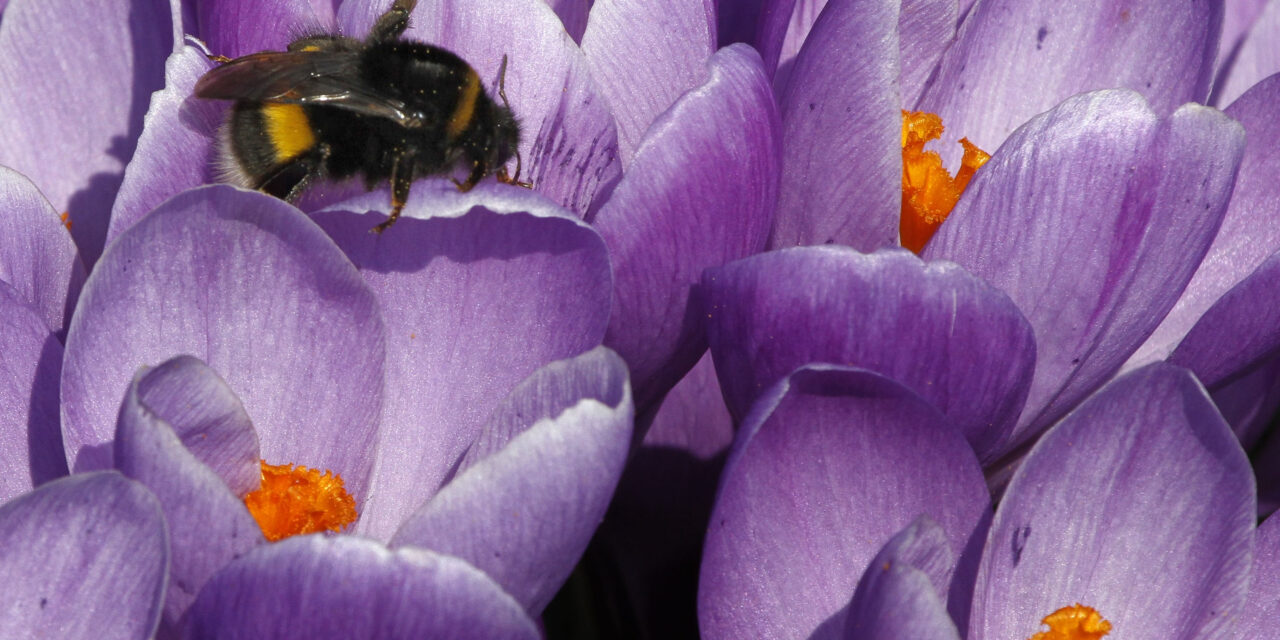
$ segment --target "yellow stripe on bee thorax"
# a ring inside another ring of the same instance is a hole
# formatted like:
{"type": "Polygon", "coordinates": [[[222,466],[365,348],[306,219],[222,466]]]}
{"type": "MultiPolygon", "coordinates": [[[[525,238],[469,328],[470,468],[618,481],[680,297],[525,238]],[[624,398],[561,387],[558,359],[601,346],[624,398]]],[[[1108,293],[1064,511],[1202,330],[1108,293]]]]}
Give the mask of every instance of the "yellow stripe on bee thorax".
{"type": "Polygon", "coordinates": [[[297,104],[267,103],[262,106],[262,113],[271,146],[275,153],[275,162],[282,163],[290,161],[313,148],[316,142],[315,136],[303,107],[297,104]]]}
{"type": "Polygon", "coordinates": [[[446,125],[446,134],[448,138],[455,138],[469,126],[474,115],[475,107],[480,90],[480,79],[474,70],[468,69],[464,86],[460,89],[458,102],[451,116],[446,125]]]}

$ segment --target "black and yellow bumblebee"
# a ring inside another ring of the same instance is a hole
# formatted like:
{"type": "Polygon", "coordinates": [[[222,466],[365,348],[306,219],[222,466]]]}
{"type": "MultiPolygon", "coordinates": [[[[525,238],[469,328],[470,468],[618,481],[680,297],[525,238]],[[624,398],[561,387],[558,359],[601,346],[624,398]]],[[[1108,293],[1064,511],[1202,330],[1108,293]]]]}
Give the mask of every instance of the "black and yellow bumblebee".
{"type": "MultiPolygon", "coordinates": [[[[367,190],[388,179],[391,186],[391,216],[372,230],[381,232],[397,221],[415,178],[448,173],[460,164],[471,167],[465,181],[453,181],[464,192],[493,172],[503,182],[531,186],[519,181],[519,156],[514,177],[506,175],[505,165],[517,151],[521,132],[499,83],[500,106],[486,92],[476,71],[452,51],[401,38],[416,0],[397,0],[376,22],[364,40],[334,34],[314,35],[293,40],[284,52],[266,51],[232,59],[213,57],[225,63],[209,71],[195,84],[196,97],[236,101],[221,136],[225,179],[293,202],[316,178],[342,179],[362,175],[367,190]]],[[[500,78],[506,73],[504,56],[500,78]]]]}

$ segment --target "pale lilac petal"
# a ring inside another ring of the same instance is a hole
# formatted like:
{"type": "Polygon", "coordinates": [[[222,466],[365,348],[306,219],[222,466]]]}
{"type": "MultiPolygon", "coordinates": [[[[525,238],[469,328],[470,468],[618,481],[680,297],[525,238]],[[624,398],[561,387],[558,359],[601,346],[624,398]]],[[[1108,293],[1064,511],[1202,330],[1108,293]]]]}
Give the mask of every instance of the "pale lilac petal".
{"type": "Polygon", "coordinates": [[[952,43],[956,35],[959,11],[956,0],[903,0],[899,16],[900,62],[900,83],[903,108],[910,109],[916,105],[943,53],[952,43]]]}
{"type": "Polygon", "coordinates": [[[698,599],[700,626],[704,638],[807,638],[819,628],[844,629],[845,611],[859,578],[882,546],[896,533],[924,513],[939,523],[952,553],[958,556],[969,544],[988,508],[988,494],[975,457],[958,430],[920,397],[889,379],[864,370],[816,365],[799,369],[763,396],[744,423],[723,476],[704,551],[698,599]]]}
{"type": "Polygon", "coordinates": [[[1233,105],[1237,98],[1263,79],[1280,71],[1280,6],[1280,2],[1269,1],[1243,38],[1229,68],[1225,70],[1225,77],[1218,80],[1220,85],[1216,91],[1215,102],[1220,105],[1233,105]]]}
{"type": "Polygon", "coordinates": [[[782,119],[783,159],[777,217],[770,242],[771,247],[839,243],[864,251],[897,244],[901,202],[901,103],[898,86],[898,0],[833,0],[817,21],[778,95],[782,119]]]}
{"type": "Polygon", "coordinates": [[[960,636],[944,605],[954,559],[944,531],[928,516],[922,516],[893,537],[869,564],[859,583],[849,607],[849,612],[842,637],[851,640],[897,640],[907,638],[922,640],[959,640],[960,636]]]}
{"type": "Polygon", "coordinates": [[[900,382],[936,405],[969,439],[984,461],[1007,451],[1007,441],[1025,399],[1036,357],[1031,328],[1006,296],[951,263],[925,263],[902,249],[864,255],[843,247],[813,247],[771,252],[707,271],[703,281],[709,340],[730,411],[741,420],[760,393],[800,366],[814,361],[868,368],[900,382]]]}
{"type": "Polygon", "coordinates": [[[1275,633],[1276,621],[1280,619],[1280,517],[1272,515],[1256,529],[1251,586],[1235,630],[1238,638],[1266,638],[1275,633]]]}
{"type": "Polygon", "coordinates": [[[600,344],[609,318],[611,290],[607,249],[598,235],[563,209],[525,189],[498,184],[482,184],[464,195],[445,182],[432,187],[422,183],[413,191],[402,218],[394,227],[379,236],[368,232],[382,215],[364,215],[365,210],[385,208],[385,194],[373,194],[317,214],[315,218],[347,253],[379,299],[388,337],[386,391],[373,487],[359,523],[360,532],[386,541],[409,515],[435,493],[500,402],[521,380],[549,362],[577,355],[600,344]]]}
{"type": "Polygon", "coordinates": [[[38,312],[11,287],[0,281],[0,343],[3,347],[3,355],[0,359],[0,487],[0,500],[7,500],[30,490],[35,486],[67,474],[67,465],[63,455],[58,413],[58,391],[63,349],[38,312]]]}
{"type": "Polygon", "coordinates": [[[757,54],[745,45],[732,45],[715,54],[704,70],[707,82],[684,96],[651,127],[632,165],[593,223],[609,247],[615,282],[615,299],[606,343],[629,362],[639,410],[647,411],[691,368],[706,347],[701,323],[690,321],[697,313],[697,304],[690,305],[690,292],[705,268],[718,266],[763,250],[776,207],[780,147],[777,110],[757,54]]]}
{"type": "Polygon", "coordinates": [[[208,46],[212,53],[232,58],[267,50],[283,51],[290,41],[304,34],[332,31],[332,25],[322,24],[310,0],[274,0],[267,2],[256,0],[208,0],[196,3],[196,17],[199,30],[198,35],[208,46]]]}
{"type": "Polygon", "coordinates": [[[173,48],[173,29],[168,0],[73,2],[65,0],[15,0],[6,9],[0,39],[0,144],[0,163],[27,176],[48,199],[58,213],[70,212],[72,233],[87,265],[95,262],[103,247],[111,205],[120,184],[123,168],[132,155],[152,93],[162,85],[164,60],[173,48]]]}
{"type": "Polygon", "coordinates": [[[602,346],[575,359],[549,364],[515,389],[477,443],[477,450],[493,452],[465,458],[459,474],[398,530],[392,546],[420,546],[465,559],[494,579],[533,615],[539,615],[573,569],[604,514],[629,451],[633,411],[624,362],[615,354],[602,346]]]}
{"type": "Polygon", "coordinates": [[[714,0],[684,0],[677,2],[662,0],[599,0],[592,8],[590,21],[582,38],[581,46],[596,86],[611,106],[617,128],[618,148],[624,166],[628,166],[651,123],[686,91],[705,82],[707,61],[716,48],[714,0]]]}
{"type": "MultiPolygon", "coordinates": [[[[1245,128],[1246,146],[1226,215],[1209,251],[1178,301],[1153,334],[1125,365],[1130,369],[1167,357],[1191,329],[1226,292],[1241,282],[1280,249],[1280,183],[1275,179],[1280,173],[1280,146],[1274,143],[1280,136],[1280,75],[1276,75],[1259,84],[1225,111],[1226,115],[1238,121],[1245,128]]],[[[1201,376],[1201,380],[1210,388],[1218,383],[1201,376]]],[[[1191,367],[1200,375],[1201,369],[1191,367]]]]}
{"type": "Polygon", "coordinates": [[[169,558],[168,540],[159,503],[144,487],[112,471],[71,476],[50,483],[0,506],[0,584],[4,584],[5,606],[0,614],[0,638],[56,638],[63,640],[114,638],[143,640],[153,637],[160,617],[169,558]]]}
{"type": "Polygon", "coordinates": [[[169,588],[165,600],[163,628],[173,629],[208,578],[228,562],[266,541],[242,500],[243,495],[258,487],[260,481],[259,448],[252,424],[235,394],[210,368],[191,356],[180,356],[139,374],[131,384],[121,407],[114,445],[115,467],[128,477],[144,484],[155,494],[164,510],[172,547],[169,588]]]}
{"type": "Polygon", "coordinates": [[[54,209],[36,187],[25,176],[4,167],[0,167],[0,248],[0,281],[7,283],[21,299],[32,307],[51,331],[62,337],[86,276],[85,269],[73,240],[54,209]]]}
{"type": "MultiPolygon", "coordinates": [[[[420,0],[413,12],[405,37],[440,45],[458,54],[477,70],[491,96],[496,96],[497,73],[504,54],[508,59],[505,82],[507,98],[522,128],[523,179],[531,180],[535,190],[581,216],[590,214],[597,193],[615,183],[621,172],[616,131],[610,109],[591,79],[586,59],[545,0],[504,0],[500,2],[476,2],[472,0],[420,0]]],[[[345,2],[338,13],[339,26],[349,33],[363,34],[386,8],[376,4],[345,2]]]]}
{"type": "MultiPolygon", "coordinates": [[[[956,0],[902,0],[898,15],[898,33],[899,39],[901,103],[905,109],[915,104],[943,52],[955,37],[959,11],[956,0]]],[[[828,0],[791,0],[796,6],[790,10],[790,17],[781,45],[777,49],[776,65],[779,71],[779,79],[789,75],[791,66],[828,0]]],[[[788,9],[782,2],[770,7],[770,12],[788,9]]],[[[767,13],[766,21],[771,22],[779,18],[767,13]]],[[[771,72],[775,67],[767,66],[771,72]]],[[[766,54],[765,61],[771,60],[766,54]]],[[[774,49],[766,45],[766,50],[774,49]]]]}
{"type": "Polygon", "coordinates": [[[167,199],[186,189],[205,184],[220,181],[216,167],[218,151],[217,135],[228,109],[229,103],[199,99],[192,94],[196,81],[215,65],[198,48],[186,44],[169,56],[165,71],[165,87],[153,95],[136,152],[124,172],[123,181],[112,209],[107,241],[111,241],[167,199]]]}
{"type": "Polygon", "coordinates": [[[1036,331],[1037,371],[1014,439],[1022,441],[1050,425],[1115,373],[1171,308],[1212,242],[1227,206],[1243,146],[1243,129],[1218,111],[1194,105],[1184,106],[1168,118],[1159,118],[1136,93],[1122,90],[1096,92],[1075,97],[1029,122],[1005,143],[976,175],[964,197],[923,252],[924,258],[952,260],[1008,294],[1036,331]]]}
{"type": "Polygon", "coordinates": [[[496,640],[540,638],[538,629],[515,601],[484,574],[461,560],[419,549],[404,549],[392,552],[375,542],[347,536],[329,538],[315,535],[289,539],[263,548],[229,565],[206,586],[188,614],[184,637],[193,640],[284,640],[291,637],[324,640],[413,640],[425,638],[496,640]]]}
{"type": "Polygon", "coordinates": [[[1208,104],[1215,106],[1223,106],[1219,100],[1223,82],[1230,70],[1241,43],[1270,0],[1224,0],[1224,11],[1222,36],[1220,40],[1217,58],[1217,69],[1213,99],[1208,104]]]}
{"type": "Polygon", "coordinates": [[[383,387],[384,334],[374,295],[332,241],[302,213],[273,197],[220,185],[200,188],[176,196],[117,238],[90,277],[72,321],[62,376],[63,432],[69,464],[76,470],[111,466],[110,447],[120,400],[138,367],[158,364],[178,354],[195,355],[215,370],[242,401],[257,428],[264,458],[273,464],[294,463],[339,473],[360,502],[367,487],[383,387]]]}
{"type": "Polygon", "coordinates": [[[952,143],[964,136],[981,148],[992,152],[1024,122],[1075,94],[1096,89],[1127,88],[1140,92],[1160,115],[1166,115],[1185,102],[1204,102],[1208,98],[1222,18],[1221,0],[1127,4],[1103,0],[988,0],[975,5],[962,24],[955,43],[941,59],[938,72],[918,103],[919,109],[940,115],[947,129],[939,149],[944,158],[959,158],[960,148],[952,143]]]}
{"type": "Polygon", "coordinates": [[[1122,377],[1088,401],[1039,441],[1008,485],[991,528],[975,593],[969,638],[1023,638],[1039,630],[1040,618],[1076,602],[1096,609],[1125,639],[1151,639],[1227,637],[1225,630],[1240,609],[1247,592],[1254,524],[1255,492],[1248,462],[1235,438],[1191,373],[1160,363],[1122,377]],[[1150,577],[1137,586],[1135,576],[1150,577]]]}

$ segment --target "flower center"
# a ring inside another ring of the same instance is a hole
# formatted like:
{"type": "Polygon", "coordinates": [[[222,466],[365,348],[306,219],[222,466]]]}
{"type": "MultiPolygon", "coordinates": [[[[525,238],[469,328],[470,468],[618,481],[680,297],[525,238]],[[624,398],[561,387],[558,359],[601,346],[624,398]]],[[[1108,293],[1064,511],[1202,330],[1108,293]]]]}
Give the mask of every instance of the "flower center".
{"type": "Polygon", "coordinates": [[[261,462],[261,487],[243,497],[251,514],[258,523],[268,541],[274,542],[290,536],[327,531],[338,532],[356,520],[355,501],[346,490],[341,477],[326,470],[323,475],[317,470],[291,464],[269,465],[265,460],[261,462]]]}
{"type": "Polygon", "coordinates": [[[1059,609],[1042,619],[1042,624],[1047,625],[1050,630],[1034,634],[1029,640],[1098,640],[1110,632],[1112,626],[1094,608],[1077,604],[1059,609]]]}
{"type": "Polygon", "coordinates": [[[944,128],[940,116],[925,112],[904,112],[902,133],[903,179],[900,230],[902,245],[918,255],[954,207],[976,170],[988,160],[991,156],[963,138],[959,141],[964,149],[961,167],[953,178],[942,165],[942,160],[936,152],[924,150],[925,143],[940,138],[944,128]]]}

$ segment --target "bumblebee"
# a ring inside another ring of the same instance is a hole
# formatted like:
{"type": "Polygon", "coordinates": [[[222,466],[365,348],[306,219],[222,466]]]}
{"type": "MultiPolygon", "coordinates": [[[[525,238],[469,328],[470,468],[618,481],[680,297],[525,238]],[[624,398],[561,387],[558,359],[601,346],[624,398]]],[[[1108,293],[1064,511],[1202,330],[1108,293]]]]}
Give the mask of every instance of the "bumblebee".
{"type": "Polygon", "coordinates": [[[223,63],[200,78],[193,93],[200,98],[236,101],[221,136],[225,179],[293,202],[316,179],[361,176],[368,191],[386,180],[392,185],[390,217],[372,230],[379,233],[396,223],[415,179],[450,173],[459,165],[470,166],[465,182],[453,179],[460,191],[467,191],[492,172],[503,182],[519,184],[519,157],[514,177],[507,177],[505,165],[517,151],[521,131],[501,88],[507,62],[504,55],[499,84],[500,106],[486,93],[475,70],[457,55],[442,48],[402,38],[416,0],[397,0],[376,22],[364,40],[331,34],[302,37],[290,43],[285,52],[267,51],[232,59],[213,57],[223,63]]]}

